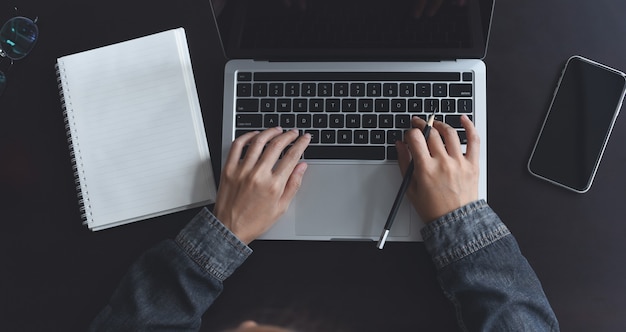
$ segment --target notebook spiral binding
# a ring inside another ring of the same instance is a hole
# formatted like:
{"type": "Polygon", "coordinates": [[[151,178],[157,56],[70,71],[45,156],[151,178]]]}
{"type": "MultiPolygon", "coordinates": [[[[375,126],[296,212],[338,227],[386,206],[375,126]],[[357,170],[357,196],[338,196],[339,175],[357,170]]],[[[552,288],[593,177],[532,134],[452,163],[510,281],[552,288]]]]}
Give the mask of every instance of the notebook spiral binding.
{"type": "Polygon", "coordinates": [[[71,99],[68,102],[64,92],[64,85],[63,80],[67,81],[67,78],[57,62],[55,68],[60,98],[68,146],[74,176],[75,188],[76,188],[80,214],[83,224],[87,224],[92,218],[91,207],[88,192],[86,186],[85,175],[83,170],[79,142],[77,136],[77,132],[72,130],[71,122],[74,120],[73,114],[67,110],[72,111],[71,99]]]}

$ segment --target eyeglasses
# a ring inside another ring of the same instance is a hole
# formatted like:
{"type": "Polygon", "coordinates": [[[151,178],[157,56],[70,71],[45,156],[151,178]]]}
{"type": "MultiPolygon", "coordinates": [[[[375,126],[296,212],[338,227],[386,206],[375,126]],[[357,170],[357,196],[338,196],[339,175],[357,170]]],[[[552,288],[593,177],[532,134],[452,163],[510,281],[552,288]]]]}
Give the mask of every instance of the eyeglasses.
{"type": "MultiPolygon", "coordinates": [[[[14,61],[24,58],[33,48],[38,37],[39,32],[36,23],[38,19],[32,20],[25,17],[17,16],[10,19],[4,24],[0,30],[0,62],[6,58],[10,59],[9,68],[12,66],[14,61]]],[[[0,70],[0,94],[1,96],[6,86],[7,81],[5,73],[0,70]]]]}

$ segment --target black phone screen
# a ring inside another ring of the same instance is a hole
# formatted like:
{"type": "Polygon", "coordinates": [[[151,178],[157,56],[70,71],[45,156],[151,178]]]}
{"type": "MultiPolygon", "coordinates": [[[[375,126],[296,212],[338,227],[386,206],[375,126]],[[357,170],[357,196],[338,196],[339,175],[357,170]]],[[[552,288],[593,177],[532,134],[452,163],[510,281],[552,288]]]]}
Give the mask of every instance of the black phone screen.
{"type": "Polygon", "coordinates": [[[565,67],[540,133],[528,164],[530,172],[540,177],[578,192],[586,192],[590,187],[623,99],[626,83],[624,74],[602,65],[575,55],[569,59],[565,67]]]}

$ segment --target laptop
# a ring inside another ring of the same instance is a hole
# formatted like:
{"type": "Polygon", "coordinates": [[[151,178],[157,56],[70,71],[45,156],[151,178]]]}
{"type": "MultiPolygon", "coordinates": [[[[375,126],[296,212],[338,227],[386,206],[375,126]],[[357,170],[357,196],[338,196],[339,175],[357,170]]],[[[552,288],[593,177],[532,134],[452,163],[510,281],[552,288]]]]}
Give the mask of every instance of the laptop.
{"type": "MultiPolygon", "coordinates": [[[[394,144],[409,129],[411,116],[426,117],[435,111],[438,120],[447,122],[457,129],[461,141],[466,142],[465,133],[459,122],[461,114],[468,114],[481,136],[479,197],[487,199],[487,155],[486,72],[484,63],[494,2],[490,0],[441,1],[397,0],[388,1],[358,0],[230,0],[217,18],[219,31],[228,61],[225,68],[222,149],[222,161],[226,161],[233,139],[246,132],[280,125],[285,129],[297,128],[312,135],[312,142],[302,157],[309,165],[300,189],[287,211],[261,239],[282,240],[378,240],[402,180],[394,144]]],[[[400,207],[387,241],[422,241],[420,230],[424,225],[406,197],[400,207]]]]}

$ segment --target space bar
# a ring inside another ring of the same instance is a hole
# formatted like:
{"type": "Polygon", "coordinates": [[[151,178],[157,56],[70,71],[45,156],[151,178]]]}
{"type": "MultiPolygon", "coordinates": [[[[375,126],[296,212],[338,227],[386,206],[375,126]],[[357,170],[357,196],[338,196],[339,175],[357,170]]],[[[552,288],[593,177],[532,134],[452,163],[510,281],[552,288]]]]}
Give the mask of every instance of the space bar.
{"type": "Polygon", "coordinates": [[[339,146],[335,145],[323,146],[316,145],[307,147],[304,153],[304,159],[346,159],[369,160],[385,160],[385,150],[384,146],[339,146]]]}

